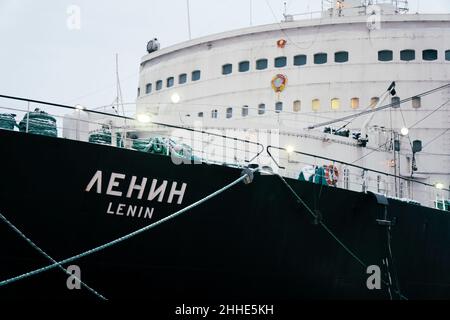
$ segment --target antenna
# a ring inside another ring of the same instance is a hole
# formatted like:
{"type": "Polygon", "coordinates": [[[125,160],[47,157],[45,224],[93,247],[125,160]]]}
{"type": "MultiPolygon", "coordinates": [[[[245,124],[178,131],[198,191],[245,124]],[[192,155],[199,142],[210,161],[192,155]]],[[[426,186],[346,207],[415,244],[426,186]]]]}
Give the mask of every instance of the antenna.
{"type": "Polygon", "coordinates": [[[192,39],[191,34],[191,27],[190,10],[190,4],[189,0],[186,0],[187,4],[187,16],[188,28],[189,40],[191,40],[192,39]]]}
{"type": "MultiPolygon", "coordinates": [[[[125,111],[123,102],[123,98],[121,88],[119,74],[119,64],[118,53],[116,53],[116,82],[117,98],[116,96],[117,109],[113,107],[113,109],[115,109],[116,114],[119,114],[119,108],[121,105],[124,118],[125,116],[125,111]]],[[[123,129],[123,131],[120,135],[122,140],[126,135],[125,128],[127,122],[125,118],[124,123],[125,125],[123,129]]],[[[114,141],[114,143],[117,143],[116,138],[115,140],[114,135],[112,135],[112,141],[114,141]]]]}
{"type": "Polygon", "coordinates": [[[250,26],[254,25],[253,24],[253,19],[252,21],[253,17],[253,7],[252,0],[249,0],[250,10],[250,26]]]}
{"type": "Polygon", "coordinates": [[[119,108],[119,97],[120,89],[119,91],[120,85],[119,79],[118,64],[118,54],[117,52],[115,58],[116,66],[116,105],[117,106],[113,107],[116,113],[117,114],[118,114],[119,108]]]}

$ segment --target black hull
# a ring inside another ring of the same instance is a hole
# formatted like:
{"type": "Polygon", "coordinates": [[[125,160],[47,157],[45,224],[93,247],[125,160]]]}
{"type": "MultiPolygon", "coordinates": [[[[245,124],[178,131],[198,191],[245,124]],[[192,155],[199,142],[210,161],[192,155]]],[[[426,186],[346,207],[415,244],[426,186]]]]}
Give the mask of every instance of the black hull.
{"type": "MultiPolygon", "coordinates": [[[[109,299],[173,300],[178,299],[292,300],[303,299],[381,299],[398,298],[395,284],[390,289],[385,283],[380,290],[369,290],[366,285],[368,275],[365,268],[353,257],[321,226],[317,224],[302,204],[297,201],[278,177],[256,174],[252,184],[240,183],[229,190],[176,218],[133,238],[72,263],[81,267],[81,279],[109,299]]],[[[0,212],[54,259],[58,261],[105,243],[143,227],[173,213],[221,188],[239,177],[242,170],[212,165],[174,165],[169,158],[105,146],[0,130],[1,161],[0,212]],[[131,176],[148,177],[148,185],[153,179],[168,180],[168,190],[173,180],[187,185],[182,203],[167,203],[167,192],[162,202],[146,200],[147,192],[140,201],[136,190],[130,198],[125,197],[131,176]],[[113,212],[119,203],[154,208],[152,219],[106,213],[111,201],[113,212]],[[105,195],[111,172],[127,175],[116,189],[123,192],[122,197],[105,195]],[[102,171],[102,194],[97,194],[95,185],[88,193],[85,189],[98,169],[102,171]]],[[[287,180],[292,187],[313,210],[319,210],[324,222],[334,234],[366,264],[380,266],[386,280],[388,270],[394,279],[397,274],[400,291],[407,299],[450,299],[450,220],[448,215],[439,211],[391,200],[388,207],[388,220],[397,220],[392,229],[392,247],[395,269],[384,267],[382,261],[388,256],[387,227],[377,224],[384,210],[371,195],[324,187],[311,183],[287,180]]],[[[85,289],[69,290],[66,285],[67,275],[60,270],[53,270],[0,287],[0,299],[97,299],[85,289]]],[[[0,223],[0,281],[51,264],[4,223],[0,223]]]]}

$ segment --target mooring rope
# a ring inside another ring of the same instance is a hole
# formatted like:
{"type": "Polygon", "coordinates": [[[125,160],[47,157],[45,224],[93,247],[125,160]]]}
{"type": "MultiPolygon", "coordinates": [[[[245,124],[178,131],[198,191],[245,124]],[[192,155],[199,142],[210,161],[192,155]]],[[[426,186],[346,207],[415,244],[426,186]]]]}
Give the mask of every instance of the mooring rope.
{"type": "MultiPolygon", "coordinates": [[[[249,178],[249,173],[245,173],[231,183],[205,197],[182,209],[170,215],[147,226],[130,233],[107,243],[86,251],[82,253],[44,267],[25,273],[21,275],[4,280],[0,282],[0,287],[16,282],[55,268],[64,264],[69,263],[92,254],[105,249],[129,239],[144,232],[154,228],[198,206],[229,189],[245,179],[249,178]]],[[[255,170],[251,170],[252,173],[255,170]]]]}
{"type": "MultiPolygon", "coordinates": [[[[2,214],[0,212],[0,218],[14,231],[22,238],[32,247],[44,256],[53,263],[57,263],[57,261],[55,260],[43,250],[38,246],[14,225],[2,214]]],[[[57,266],[65,273],[71,276],[89,291],[102,300],[106,301],[107,299],[102,295],[98,292],[89,286],[84,282],[80,279],[66,270],[63,266],[59,265],[57,266]]]]}
{"type": "MultiPolygon", "coordinates": [[[[290,191],[294,196],[297,199],[298,203],[302,204],[307,210],[318,222],[321,226],[340,246],[352,257],[361,265],[367,270],[368,265],[361,260],[354,252],[339,239],[321,220],[317,219],[318,217],[306,203],[295,191],[284,178],[280,174],[276,174],[290,191]]],[[[396,289],[396,293],[397,293],[401,299],[409,300],[397,290],[396,289]]],[[[383,279],[380,280],[385,284],[389,286],[389,283],[383,279]]]]}

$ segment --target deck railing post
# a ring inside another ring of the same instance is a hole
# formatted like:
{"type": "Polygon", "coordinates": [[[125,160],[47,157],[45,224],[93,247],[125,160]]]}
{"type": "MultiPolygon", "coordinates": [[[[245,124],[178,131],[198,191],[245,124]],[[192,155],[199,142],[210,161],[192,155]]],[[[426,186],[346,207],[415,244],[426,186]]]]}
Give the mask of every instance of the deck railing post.
{"type": "Polygon", "coordinates": [[[30,132],[29,131],[29,120],[30,106],[30,102],[27,102],[27,113],[26,128],[26,133],[30,132]]]}

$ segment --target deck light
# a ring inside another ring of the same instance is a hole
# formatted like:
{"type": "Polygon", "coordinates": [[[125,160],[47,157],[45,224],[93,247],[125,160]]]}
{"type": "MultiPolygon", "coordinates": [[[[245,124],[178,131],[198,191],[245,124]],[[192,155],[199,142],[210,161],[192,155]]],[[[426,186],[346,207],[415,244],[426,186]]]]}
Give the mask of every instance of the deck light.
{"type": "Polygon", "coordinates": [[[294,152],[294,147],[290,145],[289,144],[286,148],[287,153],[291,154],[292,153],[294,152]]]}
{"type": "Polygon", "coordinates": [[[181,99],[178,93],[174,93],[173,95],[172,93],[171,99],[172,103],[176,104],[179,103],[181,99]]]}
{"type": "Polygon", "coordinates": [[[401,130],[401,134],[404,136],[407,136],[409,133],[409,129],[405,127],[404,126],[401,130]]]}
{"type": "Polygon", "coordinates": [[[147,123],[151,122],[151,117],[149,115],[145,114],[140,114],[138,115],[137,116],[137,120],[141,123],[147,123]]]}
{"type": "Polygon", "coordinates": [[[444,184],[440,182],[439,182],[435,184],[435,187],[440,190],[444,189],[444,184]]]}
{"type": "Polygon", "coordinates": [[[80,111],[84,110],[86,108],[83,106],[78,104],[78,105],[75,106],[76,109],[80,111]]]}

